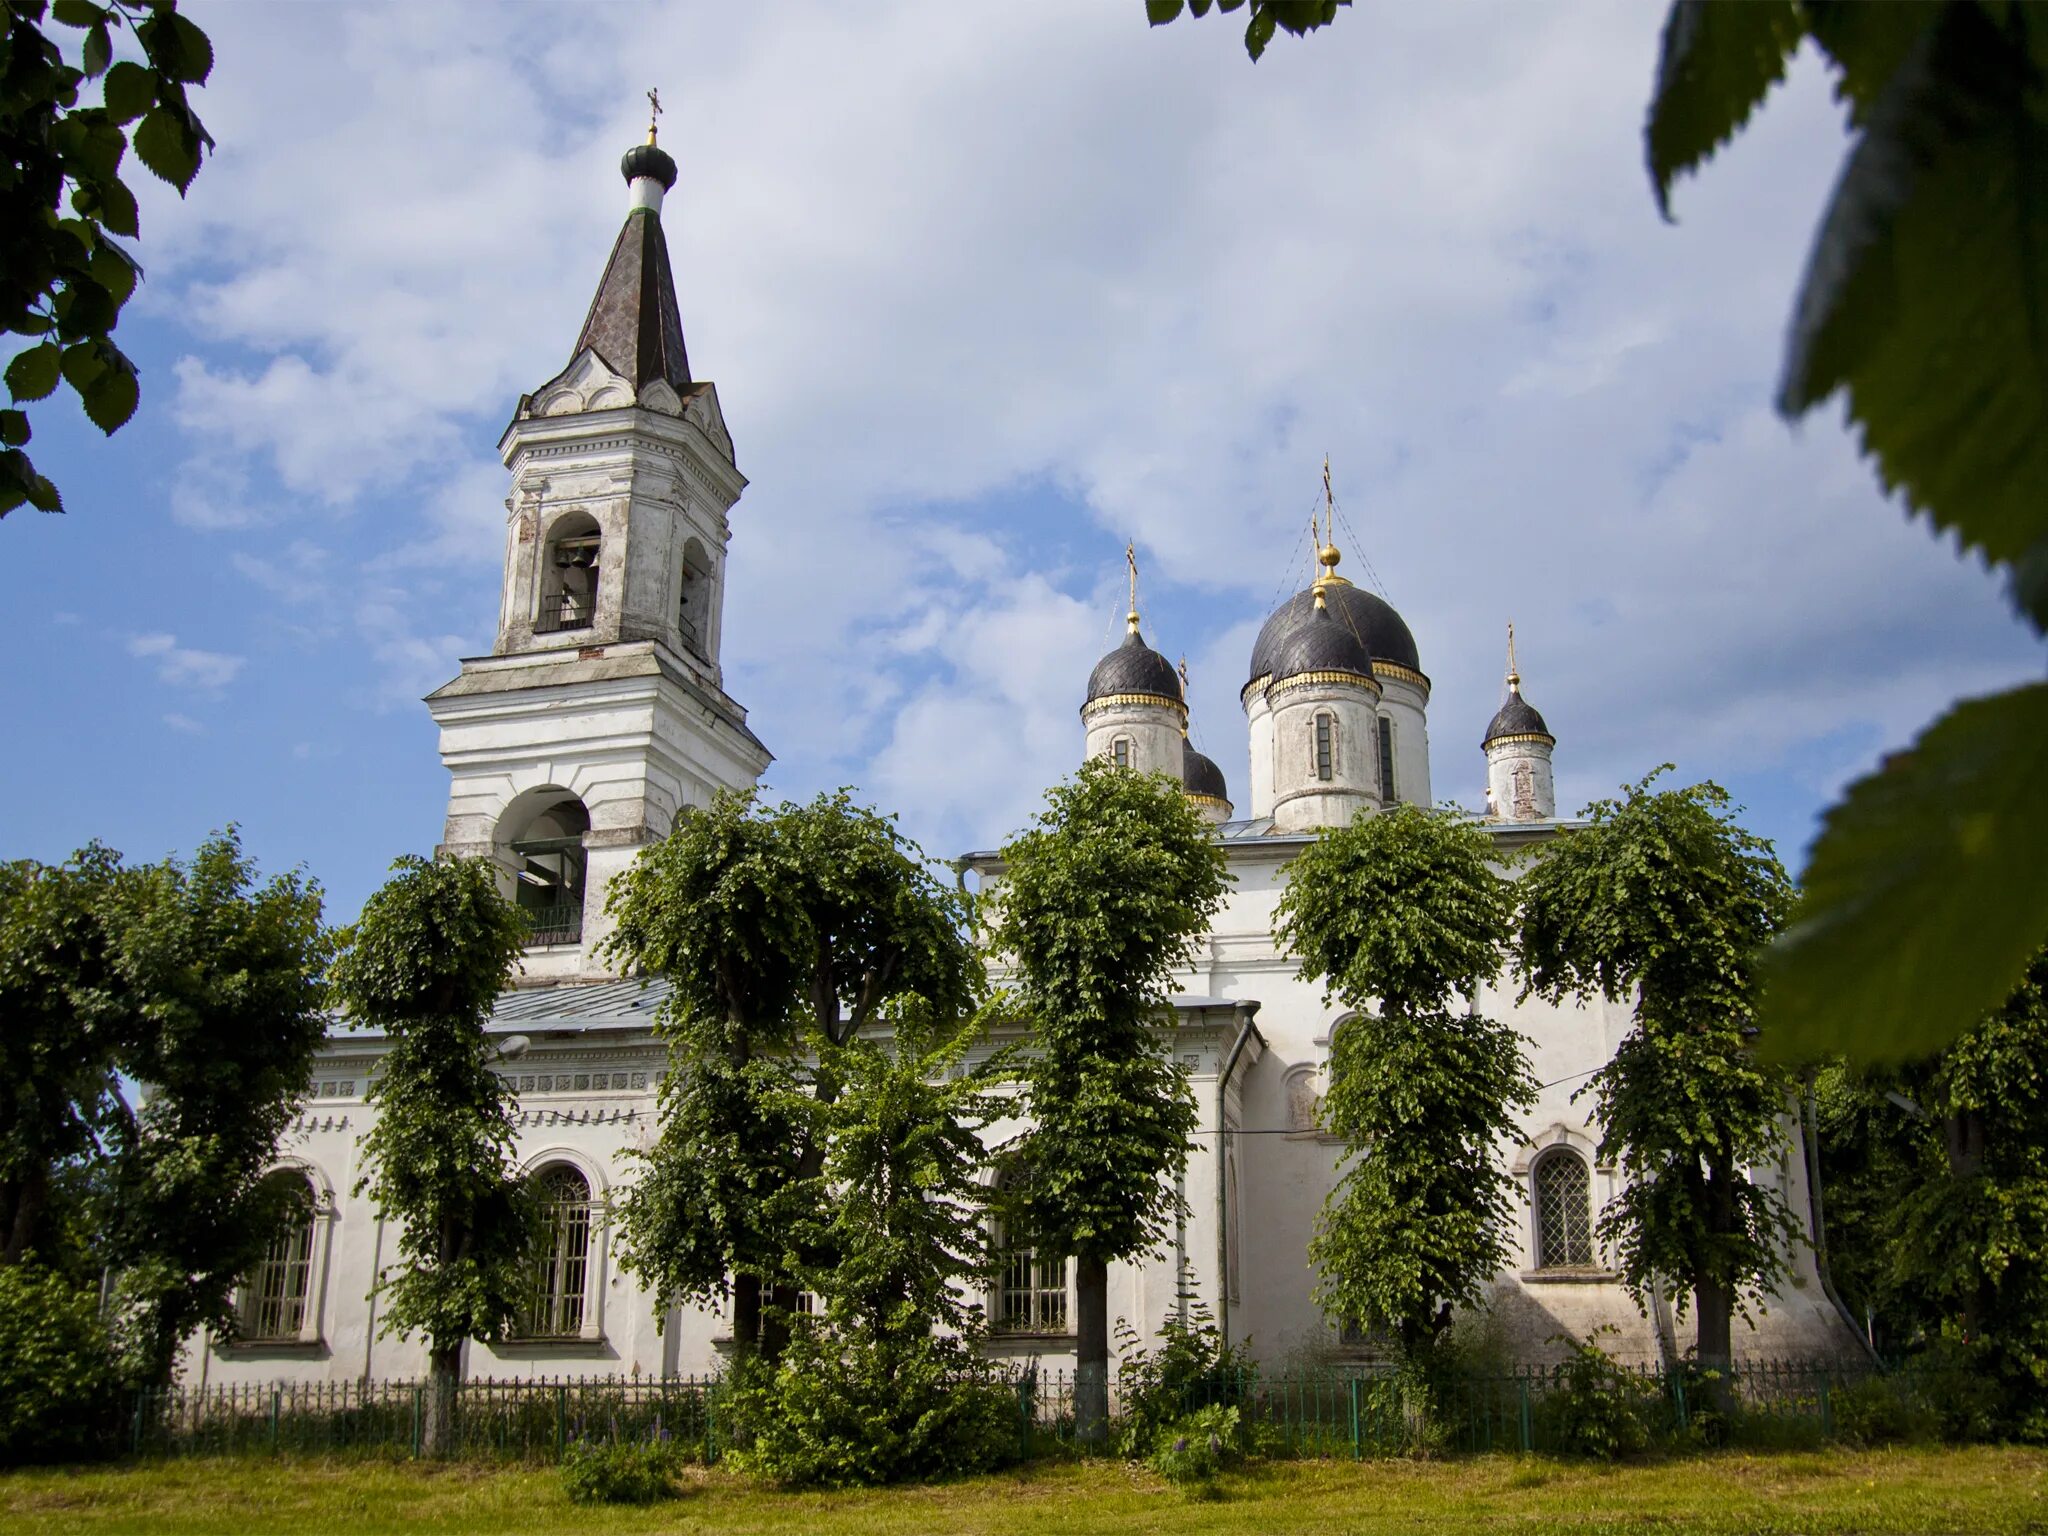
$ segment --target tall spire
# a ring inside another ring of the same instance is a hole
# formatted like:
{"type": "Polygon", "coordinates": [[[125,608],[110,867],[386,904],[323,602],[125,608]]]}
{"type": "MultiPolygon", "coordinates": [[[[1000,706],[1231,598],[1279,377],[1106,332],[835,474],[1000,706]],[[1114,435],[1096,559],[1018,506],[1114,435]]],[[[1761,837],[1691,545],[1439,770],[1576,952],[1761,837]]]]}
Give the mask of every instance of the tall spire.
{"type": "MultiPolygon", "coordinates": [[[[1325,496],[1321,533],[1322,543],[1315,553],[1321,569],[1313,584],[1315,606],[1319,611],[1325,608],[1325,589],[1330,586],[1349,585],[1348,580],[1338,574],[1336,569],[1341,560],[1341,554],[1334,542],[1334,499],[1329,459],[1326,454],[1323,464],[1323,485],[1325,496]]],[[[1312,515],[1312,542],[1317,536],[1316,524],[1312,515]]]]}
{"type": "Polygon", "coordinates": [[[1127,625],[1129,634],[1135,635],[1139,634],[1140,622],[1137,593],[1138,579],[1138,568],[1135,556],[1134,540],[1127,543],[1126,555],[1129,579],[1129,610],[1127,614],[1127,625]]]}
{"type": "Polygon", "coordinates": [[[1506,683],[1510,693],[1519,696],[1521,680],[1516,661],[1514,627],[1511,619],[1507,625],[1507,650],[1506,683]]]}
{"type": "Polygon", "coordinates": [[[659,378],[681,393],[692,386],[669,253],[659,217],[662,198],[678,179],[675,161],[656,144],[659,92],[649,91],[650,117],[647,144],[633,147],[621,161],[621,171],[629,186],[629,211],[571,356],[589,347],[614,371],[641,389],[659,378]]]}

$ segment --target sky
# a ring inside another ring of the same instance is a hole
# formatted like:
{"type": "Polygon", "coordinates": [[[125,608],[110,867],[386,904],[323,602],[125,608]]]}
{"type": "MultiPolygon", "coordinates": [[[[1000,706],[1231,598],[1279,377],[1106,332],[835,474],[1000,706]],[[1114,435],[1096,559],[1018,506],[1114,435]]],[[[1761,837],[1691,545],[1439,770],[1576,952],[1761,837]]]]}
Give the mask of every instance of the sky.
{"type": "Polygon", "coordinates": [[[143,374],[138,418],[106,440],[66,401],[36,408],[34,453],[70,511],[0,521],[0,561],[14,595],[0,699],[0,857],[58,858],[95,837],[140,860],[184,851],[231,822],[265,870],[305,867],[346,921],[397,856],[438,842],[448,787],[422,697],[492,643],[508,482],[494,449],[520,395],[561,370],[627,205],[617,158],[643,136],[650,85],[681,177],[664,207],[693,372],[714,380],[749,488],[734,511],[722,655],[727,686],[776,755],[766,784],[792,799],[849,784],[939,857],[997,845],[1077,763],[1087,671],[1122,635],[1125,541],[1137,544],[1147,640],[1191,667],[1193,733],[1242,799],[1248,745],[1237,697],[1259,621],[1311,575],[1307,525],[1330,457],[1346,573],[1389,597],[1413,629],[1428,675],[1434,793],[1477,809],[1511,618],[1528,696],[1554,731],[1560,808],[1614,792],[1662,763],[1728,785],[1794,868],[1828,801],[1954,699],[2040,675],[2043,649],[2010,615],[1997,580],[1884,499],[1834,404],[1791,426],[1770,410],[1787,315],[1847,138],[1823,68],[1805,56],[1748,130],[1656,214],[1639,148],[1663,7],[1638,1],[1371,3],[1251,64],[1229,17],[1146,28],[1139,0],[725,4],[194,4],[218,62],[196,104],[219,146],[184,200],[138,171],[145,279],[118,332],[143,374]]]}

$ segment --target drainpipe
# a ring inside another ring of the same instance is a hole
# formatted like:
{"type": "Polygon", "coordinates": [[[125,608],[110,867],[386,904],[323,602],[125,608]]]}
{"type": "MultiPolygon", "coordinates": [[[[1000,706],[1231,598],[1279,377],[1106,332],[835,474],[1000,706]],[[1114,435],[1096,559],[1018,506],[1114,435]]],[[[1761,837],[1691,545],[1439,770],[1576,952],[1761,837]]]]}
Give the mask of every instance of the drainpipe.
{"type": "Polygon", "coordinates": [[[1218,1160],[1216,1173],[1218,1320],[1221,1339],[1225,1347],[1230,1344],[1228,1250],[1228,1161],[1229,1139],[1226,1129],[1227,1088],[1238,1061],[1254,1030],[1253,1019],[1261,1004],[1255,1000],[1238,1002],[1234,1007],[1240,1025],[1218,1076],[1216,1106],[1218,1160]]]}
{"type": "Polygon", "coordinates": [[[1808,1068],[1801,1096],[1803,1127],[1803,1153],[1808,1184],[1813,1250],[1817,1274],[1823,1291],[1849,1330],[1874,1363],[1882,1365],[1882,1361],[1864,1329],[1860,1327],[1835,1288],[1828,1265],[1819,1156],[1814,1069],[1808,1068]]]}

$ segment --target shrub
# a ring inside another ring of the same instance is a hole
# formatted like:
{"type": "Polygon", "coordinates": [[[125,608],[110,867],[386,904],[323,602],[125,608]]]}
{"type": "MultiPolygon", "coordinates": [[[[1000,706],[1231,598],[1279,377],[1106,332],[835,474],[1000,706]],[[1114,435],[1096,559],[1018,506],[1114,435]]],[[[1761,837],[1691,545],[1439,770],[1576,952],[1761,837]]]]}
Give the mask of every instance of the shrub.
{"type": "Polygon", "coordinates": [[[1909,1380],[1891,1376],[1874,1375],[1833,1392],[1830,1402],[1837,1432],[1846,1440],[1867,1447],[1935,1440],[1941,1433],[1940,1417],[1909,1380]]]}
{"type": "Polygon", "coordinates": [[[1620,1366],[1600,1347],[1599,1338],[1612,1328],[1596,1330],[1584,1340],[1552,1340],[1569,1344],[1570,1357],[1552,1378],[1551,1388],[1540,1397],[1533,1414],[1536,1445],[1558,1455],[1610,1460],[1639,1454],[1649,1447],[1651,1415],[1656,1411],[1655,1389],[1620,1366]]]}
{"type": "Polygon", "coordinates": [[[0,1269],[0,1464],[70,1460],[102,1455],[110,1449],[123,1404],[112,1345],[99,1315],[96,1296],[30,1259],[0,1269]]]}
{"type": "Polygon", "coordinates": [[[594,1443],[581,1441],[572,1443],[564,1454],[561,1472],[564,1488],[571,1502],[581,1504],[647,1504],[675,1496],[676,1458],[668,1446],[657,1442],[594,1443]]]}
{"type": "Polygon", "coordinates": [[[1118,1437],[1118,1452],[1131,1460],[1151,1455],[1162,1430],[1201,1406],[1241,1404],[1255,1375],[1245,1345],[1225,1346],[1206,1306],[1198,1301],[1191,1304],[1186,1320],[1171,1311],[1161,1323],[1159,1348],[1150,1351],[1138,1345],[1136,1331],[1124,1319],[1118,1319],[1118,1386],[1124,1414],[1118,1437]]]}
{"type": "Polygon", "coordinates": [[[1198,1497],[1214,1497],[1216,1476],[1241,1459],[1240,1418],[1237,1407],[1213,1403],[1159,1430],[1149,1461],[1153,1470],[1185,1494],[1198,1497]]]}
{"type": "Polygon", "coordinates": [[[731,1411],[740,1447],[730,1458],[734,1464],[789,1487],[874,1485],[925,1480],[991,1470],[1017,1459],[1020,1433],[1018,1399],[1012,1387],[952,1338],[922,1337],[877,1342],[839,1339],[826,1330],[807,1328],[794,1333],[776,1369],[749,1362],[734,1372],[731,1411]]]}

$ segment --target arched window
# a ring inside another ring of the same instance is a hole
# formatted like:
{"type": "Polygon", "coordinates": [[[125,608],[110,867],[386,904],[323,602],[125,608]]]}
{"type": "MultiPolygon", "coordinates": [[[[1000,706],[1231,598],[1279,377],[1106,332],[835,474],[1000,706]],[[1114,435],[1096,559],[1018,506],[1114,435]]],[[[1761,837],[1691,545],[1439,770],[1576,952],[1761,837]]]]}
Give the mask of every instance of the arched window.
{"type": "Polygon", "coordinates": [[[698,540],[691,538],[685,543],[680,581],[678,624],[681,639],[685,648],[701,657],[709,654],[711,577],[708,557],[698,540]]]}
{"type": "Polygon", "coordinates": [[[533,626],[536,634],[587,628],[594,624],[601,559],[602,536],[594,517],[578,511],[559,518],[550,528],[541,580],[540,602],[533,626]]]}
{"type": "Polygon", "coordinates": [[[241,1283],[237,1298],[237,1321],[241,1339],[252,1342],[298,1341],[305,1332],[310,1284],[316,1198],[309,1180],[297,1171],[282,1170],[265,1181],[279,1198],[282,1221],[266,1252],[241,1283]]]}
{"type": "Polygon", "coordinates": [[[1533,1167],[1537,1238],[1536,1262],[1539,1268],[1588,1268],[1594,1264],[1589,1173],[1585,1161],[1574,1151],[1558,1148],[1545,1153],[1533,1167]]]}
{"type": "Polygon", "coordinates": [[[1324,711],[1314,717],[1314,761],[1316,779],[1327,782],[1333,779],[1336,765],[1337,723],[1333,714],[1324,711]]]}
{"type": "Polygon", "coordinates": [[[1131,760],[1132,744],[1129,738],[1119,737],[1112,741],[1111,754],[1115,767],[1128,768],[1132,766],[1131,760]]]}
{"type": "Polygon", "coordinates": [[[1394,766],[1395,758],[1395,724],[1390,717],[1381,715],[1378,724],[1378,737],[1381,795],[1382,801],[1391,804],[1397,797],[1394,766]]]}
{"type": "Polygon", "coordinates": [[[995,1259],[996,1284],[991,1298],[990,1323],[992,1332],[1010,1334],[1064,1333],[1068,1331],[1067,1266],[1065,1258],[1044,1253],[1033,1247],[1011,1242],[1000,1214],[991,1221],[991,1244],[995,1259]]]}
{"type": "Polygon", "coordinates": [[[501,845],[508,849],[516,875],[515,902],[528,922],[530,947],[580,943],[586,884],[586,853],[583,840],[590,827],[589,813],[579,799],[563,790],[536,798],[528,814],[510,816],[515,825],[500,830],[501,845]]]}
{"type": "Polygon", "coordinates": [[[581,1335],[585,1311],[591,1228],[590,1184],[576,1168],[558,1164],[541,1172],[534,1181],[534,1196],[538,1207],[530,1298],[520,1332],[528,1338],[572,1338],[581,1335]]]}

